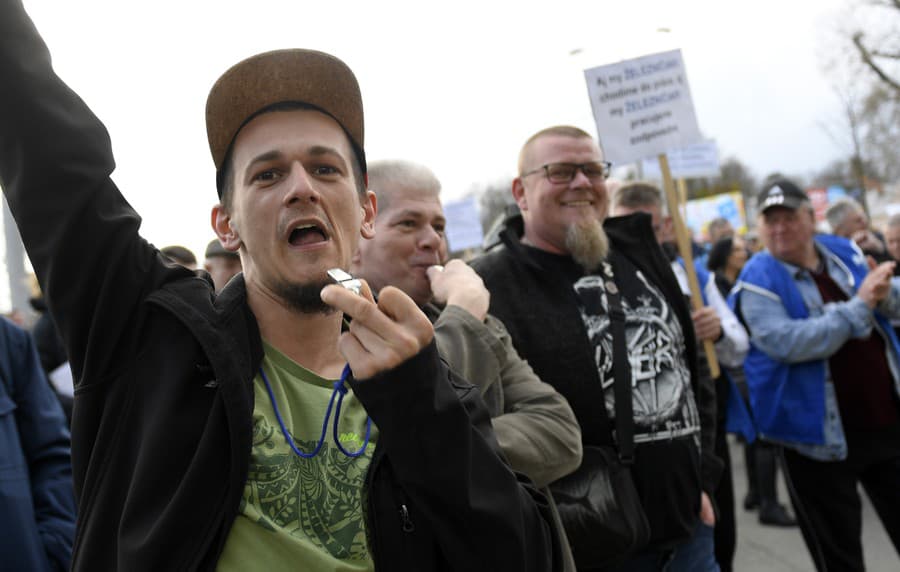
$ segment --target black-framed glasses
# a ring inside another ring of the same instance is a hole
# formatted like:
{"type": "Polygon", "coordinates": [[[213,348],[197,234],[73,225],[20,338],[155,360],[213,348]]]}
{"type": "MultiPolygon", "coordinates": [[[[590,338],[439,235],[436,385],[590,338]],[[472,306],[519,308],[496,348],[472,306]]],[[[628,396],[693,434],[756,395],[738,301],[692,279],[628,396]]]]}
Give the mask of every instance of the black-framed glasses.
{"type": "Polygon", "coordinates": [[[612,165],[610,161],[598,161],[579,164],[571,163],[550,163],[528,172],[521,175],[522,178],[539,172],[543,170],[547,178],[552,183],[568,183],[573,180],[578,170],[581,170],[588,179],[593,182],[607,179],[609,177],[612,165]]]}

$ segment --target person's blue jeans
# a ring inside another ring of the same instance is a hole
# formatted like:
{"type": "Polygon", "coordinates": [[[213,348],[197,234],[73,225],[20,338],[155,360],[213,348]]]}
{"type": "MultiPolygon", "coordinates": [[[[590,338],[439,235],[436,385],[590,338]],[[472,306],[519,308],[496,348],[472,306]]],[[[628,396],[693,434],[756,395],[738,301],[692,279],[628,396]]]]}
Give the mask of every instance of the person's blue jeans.
{"type": "Polygon", "coordinates": [[[618,568],[615,572],[720,572],[720,568],[715,559],[714,546],[714,528],[700,522],[697,526],[691,539],[673,549],[665,550],[651,550],[640,553],[618,568]]]}

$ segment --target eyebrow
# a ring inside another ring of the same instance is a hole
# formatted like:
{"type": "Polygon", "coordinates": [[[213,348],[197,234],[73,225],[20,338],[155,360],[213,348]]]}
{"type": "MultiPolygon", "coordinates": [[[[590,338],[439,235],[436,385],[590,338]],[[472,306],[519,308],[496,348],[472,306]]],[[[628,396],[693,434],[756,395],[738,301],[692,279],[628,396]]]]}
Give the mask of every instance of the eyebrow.
{"type": "Polygon", "coordinates": [[[283,157],[283,154],[277,150],[271,150],[258,155],[250,160],[245,169],[245,176],[247,176],[253,169],[256,164],[271,161],[283,157]]]}
{"type": "MultiPolygon", "coordinates": [[[[245,168],[245,177],[249,175],[257,164],[284,158],[284,153],[279,150],[271,150],[262,153],[250,160],[245,168]]],[[[346,161],[340,151],[332,147],[321,145],[314,145],[305,152],[314,157],[331,156],[341,161],[342,167],[346,168],[346,161]]]]}
{"type": "Polygon", "coordinates": [[[341,160],[344,161],[344,157],[339,150],[332,147],[321,145],[314,145],[308,149],[308,153],[313,156],[332,155],[341,160]]]}
{"type": "MultiPolygon", "coordinates": [[[[409,217],[417,219],[424,219],[428,218],[425,213],[418,211],[410,209],[404,209],[399,211],[395,211],[395,214],[391,217],[394,219],[400,218],[409,217]]],[[[440,216],[431,221],[434,222],[442,223],[446,224],[446,219],[444,216],[440,216]]]]}

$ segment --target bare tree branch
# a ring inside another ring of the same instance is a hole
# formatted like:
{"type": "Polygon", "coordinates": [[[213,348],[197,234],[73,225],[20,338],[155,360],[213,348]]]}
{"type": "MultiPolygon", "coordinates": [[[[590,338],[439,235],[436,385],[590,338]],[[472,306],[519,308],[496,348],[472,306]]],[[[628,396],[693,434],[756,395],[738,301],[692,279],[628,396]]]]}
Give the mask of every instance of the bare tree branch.
{"type": "Polygon", "coordinates": [[[894,7],[900,10],[900,0],[872,0],[868,3],[873,6],[894,7]]]}
{"type": "Polygon", "coordinates": [[[896,53],[892,53],[877,51],[870,51],[871,55],[874,57],[878,57],[890,59],[900,59],[900,52],[896,53]]]}
{"type": "MultiPolygon", "coordinates": [[[[853,35],[852,40],[860,54],[860,56],[864,62],[880,79],[886,83],[896,91],[900,93],[900,84],[886,73],[873,59],[872,55],[869,51],[862,43],[863,32],[858,32],[853,35]]],[[[892,0],[899,5],[900,5],[900,0],[892,0]]]]}

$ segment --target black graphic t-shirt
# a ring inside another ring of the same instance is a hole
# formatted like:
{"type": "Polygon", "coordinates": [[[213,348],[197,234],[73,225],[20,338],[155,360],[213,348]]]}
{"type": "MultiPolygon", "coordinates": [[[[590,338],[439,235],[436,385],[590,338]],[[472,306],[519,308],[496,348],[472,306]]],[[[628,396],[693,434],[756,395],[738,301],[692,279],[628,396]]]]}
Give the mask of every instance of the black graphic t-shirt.
{"type": "MultiPolygon", "coordinates": [[[[635,444],[691,436],[699,447],[700,423],[691,385],[688,365],[683,358],[685,340],[681,326],[676,316],[658,289],[647,281],[641,272],[634,268],[634,272],[615,277],[621,291],[628,351],[632,374],[632,405],[635,430],[634,438],[635,444]]],[[[611,420],[615,419],[615,400],[613,368],[612,338],[604,280],[600,275],[588,275],[576,280],[574,287],[581,303],[579,307],[588,337],[595,350],[594,355],[603,386],[607,414],[611,420]]]]}
{"type": "MultiPolygon", "coordinates": [[[[685,359],[685,341],[681,323],[664,296],[637,268],[623,257],[616,257],[615,284],[621,294],[629,358],[632,374],[632,399],[635,441],[635,463],[632,472],[644,509],[651,526],[651,544],[658,547],[674,544],[689,537],[697,521],[700,507],[700,422],[688,364],[685,359]]],[[[563,277],[572,284],[587,335],[592,347],[603,389],[605,414],[615,420],[615,404],[612,361],[613,355],[605,280],[601,274],[586,274],[570,259],[546,254],[534,249],[528,249],[544,268],[563,277]]]]}

